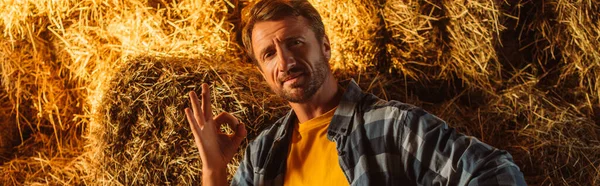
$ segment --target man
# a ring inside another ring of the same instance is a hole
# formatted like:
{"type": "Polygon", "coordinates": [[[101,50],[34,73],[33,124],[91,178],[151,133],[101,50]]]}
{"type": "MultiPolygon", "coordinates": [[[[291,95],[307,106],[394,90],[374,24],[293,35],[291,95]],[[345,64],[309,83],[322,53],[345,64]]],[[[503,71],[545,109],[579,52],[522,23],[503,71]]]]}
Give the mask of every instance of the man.
{"type": "MultiPolygon", "coordinates": [[[[384,101],[371,94],[363,93],[353,80],[339,85],[333,76],[328,64],[331,54],[330,44],[319,14],[308,2],[299,0],[265,0],[254,4],[245,23],[242,35],[246,51],[258,68],[273,91],[288,101],[292,109],[289,113],[260,134],[248,147],[231,185],[525,185],[522,174],[508,153],[489,146],[473,138],[456,133],[443,121],[419,108],[395,101],[384,101]]],[[[204,185],[226,185],[226,165],[232,158],[247,132],[237,119],[225,112],[213,118],[211,112],[208,85],[202,84],[202,104],[193,91],[190,95],[192,109],[185,109],[203,164],[202,180],[204,185]],[[227,135],[220,133],[217,126],[223,123],[234,124],[235,134],[227,135]]]]}

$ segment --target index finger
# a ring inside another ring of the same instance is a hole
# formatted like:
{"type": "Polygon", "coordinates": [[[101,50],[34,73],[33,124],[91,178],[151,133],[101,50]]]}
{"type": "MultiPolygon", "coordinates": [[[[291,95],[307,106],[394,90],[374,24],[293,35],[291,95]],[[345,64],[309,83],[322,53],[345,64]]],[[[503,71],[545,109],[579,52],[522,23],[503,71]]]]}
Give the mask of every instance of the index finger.
{"type": "Polygon", "coordinates": [[[204,118],[207,120],[212,119],[213,117],[212,113],[211,104],[210,90],[208,84],[204,83],[202,85],[202,109],[204,114],[204,118]]]}

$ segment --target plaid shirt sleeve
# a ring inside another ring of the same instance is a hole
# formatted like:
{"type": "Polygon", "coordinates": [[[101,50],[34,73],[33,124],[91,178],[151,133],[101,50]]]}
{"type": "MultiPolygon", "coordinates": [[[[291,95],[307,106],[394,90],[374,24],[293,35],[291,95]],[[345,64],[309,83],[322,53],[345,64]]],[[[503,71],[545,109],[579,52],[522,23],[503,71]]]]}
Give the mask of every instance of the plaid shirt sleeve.
{"type": "Polygon", "coordinates": [[[404,165],[417,165],[415,166],[407,166],[406,173],[414,175],[418,185],[429,185],[435,183],[443,185],[467,185],[471,186],[488,185],[526,185],[523,176],[518,167],[513,161],[512,157],[508,152],[494,148],[474,138],[457,133],[454,129],[450,128],[444,121],[418,108],[407,110],[403,120],[398,121],[403,123],[405,129],[404,134],[401,138],[402,146],[405,150],[406,155],[412,156],[415,158],[407,158],[404,165]]]}

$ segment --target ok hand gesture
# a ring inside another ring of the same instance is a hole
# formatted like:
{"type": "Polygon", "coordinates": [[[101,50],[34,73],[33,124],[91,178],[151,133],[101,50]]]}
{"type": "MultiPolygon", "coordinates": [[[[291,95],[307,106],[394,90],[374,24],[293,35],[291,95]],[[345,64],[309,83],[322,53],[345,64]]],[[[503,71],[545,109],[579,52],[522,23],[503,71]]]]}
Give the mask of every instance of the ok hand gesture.
{"type": "Polygon", "coordinates": [[[213,185],[206,182],[216,183],[220,186],[223,180],[220,177],[226,176],[226,167],[228,163],[233,157],[240,145],[240,144],[247,134],[247,132],[243,124],[239,123],[238,119],[228,113],[224,112],[213,118],[211,106],[211,100],[209,86],[206,84],[202,84],[202,99],[200,104],[197,95],[193,91],[189,93],[192,109],[186,107],[185,112],[193,134],[196,146],[198,147],[203,167],[202,168],[204,174],[203,179],[204,184],[213,185]],[[236,133],[229,135],[222,133],[219,128],[221,124],[226,124],[236,133]],[[215,182],[206,179],[219,179],[215,182]]]}

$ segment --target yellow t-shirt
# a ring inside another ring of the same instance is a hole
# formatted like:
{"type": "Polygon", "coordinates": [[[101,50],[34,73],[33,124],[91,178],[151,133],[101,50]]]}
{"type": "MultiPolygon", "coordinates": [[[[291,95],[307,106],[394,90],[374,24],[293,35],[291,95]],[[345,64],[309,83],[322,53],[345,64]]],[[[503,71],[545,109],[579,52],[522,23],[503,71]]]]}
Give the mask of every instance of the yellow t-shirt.
{"type": "Polygon", "coordinates": [[[295,125],[295,129],[292,136],[287,162],[287,167],[284,180],[284,185],[288,186],[309,185],[307,186],[322,185],[334,186],[337,185],[350,185],[339,165],[338,156],[335,142],[327,140],[327,130],[333,116],[337,107],[322,115],[300,124],[295,125]]]}

